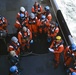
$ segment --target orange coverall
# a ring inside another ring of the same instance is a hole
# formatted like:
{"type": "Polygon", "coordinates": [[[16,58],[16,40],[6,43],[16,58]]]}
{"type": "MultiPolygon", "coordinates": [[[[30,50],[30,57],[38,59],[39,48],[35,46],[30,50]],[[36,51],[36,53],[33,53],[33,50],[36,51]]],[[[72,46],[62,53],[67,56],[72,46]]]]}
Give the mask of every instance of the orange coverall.
{"type": "Polygon", "coordinates": [[[27,49],[31,48],[30,47],[30,41],[32,38],[32,34],[28,28],[28,31],[27,32],[19,31],[18,34],[18,39],[21,46],[21,49],[24,50],[26,45],[27,49]]]}
{"type": "Polygon", "coordinates": [[[60,61],[60,55],[64,49],[64,44],[63,46],[62,40],[58,43],[56,43],[55,39],[50,46],[50,48],[54,49],[54,59],[56,63],[56,65],[58,65],[60,61]]]}
{"type": "Polygon", "coordinates": [[[43,33],[47,33],[48,30],[47,30],[50,25],[49,21],[48,20],[47,18],[45,21],[43,21],[40,19],[37,20],[38,32],[40,33],[45,32],[43,33]]]}
{"type": "Polygon", "coordinates": [[[16,17],[17,21],[20,17],[20,14],[23,13],[25,14],[25,18],[27,18],[29,16],[27,11],[23,12],[18,12],[16,17]]]}
{"type": "Polygon", "coordinates": [[[47,31],[48,38],[55,38],[59,31],[59,28],[57,27],[51,28],[53,27],[49,27],[48,29],[48,33],[47,31]]]}
{"type": "Polygon", "coordinates": [[[32,10],[32,13],[42,12],[42,6],[38,4],[36,7],[35,3],[32,7],[31,12],[32,10]]]}
{"type": "Polygon", "coordinates": [[[15,51],[18,56],[20,53],[20,46],[13,42],[11,42],[8,47],[8,52],[13,51],[15,51]]]}
{"type": "Polygon", "coordinates": [[[33,12],[37,17],[39,20],[41,18],[42,10],[42,6],[40,4],[36,5],[36,1],[35,3],[32,7],[31,12],[32,10],[32,14],[33,12]]]}
{"type": "MultiPolygon", "coordinates": [[[[69,68],[69,69],[71,73],[75,72],[76,74],[76,61],[75,61],[72,66],[72,67],[69,68]]],[[[73,74],[72,73],[72,75],[73,75],[73,74]]],[[[74,75],[75,75],[75,74],[74,73],[74,75]]]]}
{"type": "Polygon", "coordinates": [[[33,19],[32,20],[29,16],[28,23],[27,25],[31,32],[35,35],[37,35],[38,30],[37,25],[37,17],[33,19]]]}
{"type": "Polygon", "coordinates": [[[74,54],[73,58],[74,57],[76,57],[76,52],[74,52],[68,48],[70,47],[68,46],[67,46],[64,51],[64,64],[66,67],[70,67],[69,66],[73,60],[72,56],[69,55],[72,55],[73,52],[74,54]]]}
{"type": "Polygon", "coordinates": [[[3,17],[2,16],[2,20],[0,20],[0,30],[6,30],[7,31],[7,29],[6,29],[8,24],[7,21],[7,19],[3,17]]]}
{"type": "Polygon", "coordinates": [[[52,20],[52,16],[50,12],[43,12],[44,15],[46,15],[46,17],[49,21],[50,23],[52,20]]]}
{"type": "Polygon", "coordinates": [[[24,26],[29,27],[27,26],[28,20],[29,19],[25,19],[21,24],[19,20],[16,20],[16,23],[14,24],[15,28],[17,28],[19,30],[24,26]]]}

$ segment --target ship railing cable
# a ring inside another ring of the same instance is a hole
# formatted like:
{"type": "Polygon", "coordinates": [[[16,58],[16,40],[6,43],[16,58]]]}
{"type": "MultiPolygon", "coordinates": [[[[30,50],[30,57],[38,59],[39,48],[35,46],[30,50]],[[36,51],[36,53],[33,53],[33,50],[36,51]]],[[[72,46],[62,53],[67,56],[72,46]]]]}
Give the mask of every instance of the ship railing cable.
{"type": "MultiPolygon", "coordinates": [[[[29,53],[25,53],[25,54],[19,56],[22,57],[33,56],[37,56],[41,55],[50,54],[51,52],[41,54],[30,52],[29,53]]],[[[49,50],[48,49],[48,51],[49,51],[49,50]]]]}

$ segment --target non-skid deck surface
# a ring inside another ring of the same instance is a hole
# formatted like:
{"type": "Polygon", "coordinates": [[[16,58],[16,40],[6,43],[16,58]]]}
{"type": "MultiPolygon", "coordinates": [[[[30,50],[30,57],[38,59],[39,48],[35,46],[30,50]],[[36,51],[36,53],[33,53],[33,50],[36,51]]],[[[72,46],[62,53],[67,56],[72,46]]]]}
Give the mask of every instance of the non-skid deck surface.
{"type": "MultiPolygon", "coordinates": [[[[62,65],[62,61],[60,64],[58,68],[56,69],[54,69],[53,58],[53,57],[52,53],[49,53],[47,54],[33,55],[26,56],[21,58],[20,64],[22,69],[21,74],[22,75],[66,75],[66,74],[62,65]]],[[[8,75],[9,73],[9,64],[7,60],[7,56],[1,56],[0,59],[0,75],[8,75]]]]}
{"type": "MultiPolygon", "coordinates": [[[[41,37],[37,39],[33,41],[35,42],[31,45],[31,50],[36,53],[39,53],[36,55],[32,55],[24,57],[23,56],[20,62],[20,64],[23,69],[21,73],[21,75],[66,75],[66,74],[63,68],[62,63],[59,65],[58,69],[54,69],[53,64],[53,55],[51,54],[46,54],[44,53],[48,53],[48,45],[46,39],[45,40],[44,36],[41,37]],[[41,55],[38,55],[39,54],[41,55]]],[[[34,3],[36,0],[0,0],[0,15],[1,15],[7,18],[9,24],[8,26],[8,30],[9,34],[16,33],[16,28],[15,30],[14,24],[16,20],[16,16],[19,11],[20,7],[23,6],[24,6],[29,13],[30,15],[31,11],[31,8],[34,3]]],[[[0,59],[0,75],[8,75],[9,73],[9,64],[8,59],[6,53],[7,55],[7,47],[3,39],[1,42],[0,40],[0,56],[1,54],[0,59]],[[1,55],[2,54],[4,55],[1,55]]],[[[9,41],[11,37],[12,36],[10,36],[6,38],[8,39],[9,41]]]]}

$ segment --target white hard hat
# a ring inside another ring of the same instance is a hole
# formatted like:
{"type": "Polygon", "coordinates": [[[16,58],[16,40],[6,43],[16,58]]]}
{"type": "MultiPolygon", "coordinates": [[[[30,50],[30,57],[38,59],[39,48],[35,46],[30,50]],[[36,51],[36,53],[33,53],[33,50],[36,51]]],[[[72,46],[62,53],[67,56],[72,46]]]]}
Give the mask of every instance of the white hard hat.
{"type": "Polygon", "coordinates": [[[16,52],[14,51],[10,51],[10,55],[12,56],[16,56],[16,52]]]}
{"type": "Polygon", "coordinates": [[[11,38],[11,42],[12,41],[16,43],[18,43],[18,39],[14,36],[11,38]]]}
{"type": "Polygon", "coordinates": [[[25,8],[24,7],[20,7],[20,11],[23,12],[25,12],[25,8]]]}
{"type": "Polygon", "coordinates": [[[38,5],[38,2],[36,0],[35,4],[38,5]]]}
{"type": "Polygon", "coordinates": [[[27,30],[27,28],[25,27],[23,27],[23,31],[26,32],[27,30]]]}
{"type": "Polygon", "coordinates": [[[35,18],[35,14],[33,13],[31,13],[30,16],[33,20],[35,18]]]}

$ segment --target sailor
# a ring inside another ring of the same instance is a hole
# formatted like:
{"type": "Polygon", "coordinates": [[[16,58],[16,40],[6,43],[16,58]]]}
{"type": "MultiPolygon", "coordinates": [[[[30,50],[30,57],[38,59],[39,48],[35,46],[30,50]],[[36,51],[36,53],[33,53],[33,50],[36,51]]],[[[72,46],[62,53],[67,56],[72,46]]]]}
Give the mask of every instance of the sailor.
{"type": "Polygon", "coordinates": [[[37,18],[40,19],[42,14],[43,9],[41,5],[36,1],[32,7],[31,12],[32,10],[32,14],[33,12],[37,18]]]}
{"type": "Polygon", "coordinates": [[[17,65],[18,67],[19,63],[19,56],[17,55],[15,51],[10,51],[8,58],[11,65],[17,65]]]}
{"type": "Polygon", "coordinates": [[[6,37],[8,32],[7,27],[8,23],[6,18],[0,15],[0,37],[6,37]]]}
{"type": "Polygon", "coordinates": [[[59,32],[59,29],[57,25],[56,26],[56,22],[52,21],[49,27],[48,28],[47,37],[47,41],[50,42],[54,39],[55,39],[55,38],[59,32]]]}
{"type": "Polygon", "coordinates": [[[6,18],[0,15],[0,30],[6,30],[7,24],[8,26],[7,19],[6,18]]]}
{"type": "Polygon", "coordinates": [[[55,63],[54,67],[57,68],[60,62],[60,56],[64,49],[63,41],[61,37],[62,36],[56,36],[55,41],[54,39],[51,45],[50,44],[49,50],[54,53],[54,59],[55,63]]]}
{"type": "Polygon", "coordinates": [[[42,12],[42,6],[36,1],[32,7],[32,10],[31,8],[32,13],[35,13],[33,14],[40,12],[42,12]]]}
{"type": "Polygon", "coordinates": [[[48,18],[47,20],[45,15],[42,15],[40,19],[37,20],[38,31],[40,34],[45,33],[47,33],[47,29],[50,25],[49,20],[48,22],[48,18]]]}
{"type": "Polygon", "coordinates": [[[76,45],[74,44],[70,45],[72,46],[67,46],[64,51],[64,67],[67,68],[68,68],[74,59],[75,59],[76,55],[76,45]]]}
{"type": "Polygon", "coordinates": [[[52,16],[50,12],[50,7],[49,6],[45,6],[44,9],[45,10],[43,14],[45,14],[47,19],[48,19],[50,23],[52,20],[52,16]]]}
{"type": "Polygon", "coordinates": [[[75,60],[72,65],[73,66],[70,66],[67,70],[68,75],[76,75],[76,60],[75,60]]]}
{"type": "Polygon", "coordinates": [[[19,57],[20,53],[20,45],[18,41],[17,37],[13,36],[11,39],[11,40],[8,47],[8,51],[10,54],[11,51],[15,51],[16,55],[18,55],[19,57]]]}
{"type": "Polygon", "coordinates": [[[32,33],[35,38],[37,35],[38,30],[37,27],[37,16],[36,18],[35,14],[31,13],[28,20],[28,27],[32,33]]]}
{"type": "Polygon", "coordinates": [[[25,19],[26,18],[28,17],[28,13],[25,8],[26,7],[21,6],[20,9],[20,10],[17,14],[17,15],[16,19],[19,20],[20,19],[20,15],[21,13],[25,15],[25,19]]]}
{"type": "Polygon", "coordinates": [[[29,53],[30,47],[30,42],[32,39],[32,34],[30,30],[26,27],[23,27],[21,31],[18,32],[18,39],[21,46],[21,52],[24,53],[28,51],[29,53]]]}
{"type": "Polygon", "coordinates": [[[17,19],[15,25],[14,23],[15,29],[16,27],[19,32],[23,27],[23,26],[27,26],[28,19],[27,19],[23,13],[20,13],[20,17],[17,19]]]}

